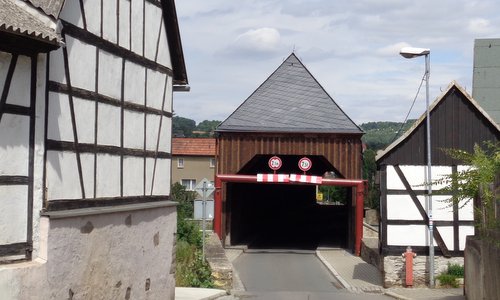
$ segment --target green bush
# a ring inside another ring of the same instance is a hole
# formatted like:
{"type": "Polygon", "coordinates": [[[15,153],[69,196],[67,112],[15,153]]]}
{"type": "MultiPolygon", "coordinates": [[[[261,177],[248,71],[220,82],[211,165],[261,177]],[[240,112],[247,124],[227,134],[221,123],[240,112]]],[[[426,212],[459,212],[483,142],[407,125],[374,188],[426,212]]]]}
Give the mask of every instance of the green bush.
{"type": "Polygon", "coordinates": [[[464,276],[464,266],[457,264],[448,264],[447,274],[450,275],[452,275],[458,278],[463,278],[464,276]]]}
{"type": "Polygon", "coordinates": [[[202,248],[202,234],[198,225],[185,219],[178,218],[177,227],[177,241],[184,241],[198,248],[202,248]]]}
{"type": "Polygon", "coordinates": [[[457,277],[453,275],[443,273],[443,274],[438,275],[437,278],[440,282],[442,286],[447,286],[451,287],[456,288],[459,286],[457,281],[456,279],[457,277]]]}
{"type": "Polygon", "coordinates": [[[446,286],[457,288],[459,285],[456,279],[459,278],[463,278],[464,276],[464,266],[457,264],[452,264],[448,263],[448,266],[446,271],[437,276],[437,279],[440,281],[441,285],[446,286]]]}
{"type": "Polygon", "coordinates": [[[176,253],[176,286],[185,287],[193,287],[210,288],[214,287],[211,275],[211,271],[209,265],[203,260],[201,251],[194,245],[190,244],[185,241],[181,240],[177,242],[176,253]]]}
{"type": "Polygon", "coordinates": [[[175,183],[172,187],[171,194],[172,200],[178,202],[177,212],[177,233],[176,256],[176,271],[175,275],[176,281],[176,286],[185,287],[195,287],[210,288],[214,286],[211,276],[211,271],[209,266],[202,256],[202,234],[198,225],[189,220],[193,215],[193,207],[194,193],[186,190],[181,184],[175,183]]]}

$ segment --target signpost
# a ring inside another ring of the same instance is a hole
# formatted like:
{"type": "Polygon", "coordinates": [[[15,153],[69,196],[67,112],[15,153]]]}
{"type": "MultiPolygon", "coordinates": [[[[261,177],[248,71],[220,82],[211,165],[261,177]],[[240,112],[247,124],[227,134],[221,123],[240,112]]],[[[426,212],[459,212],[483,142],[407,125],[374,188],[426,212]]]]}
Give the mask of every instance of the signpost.
{"type": "Polygon", "coordinates": [[[206,204],[207,198],[215,189],[213,185],[208,179],[204,178],[195,188],[195,190],[198,194],[202,196],[202,256],[204,260],[205,258],[205,246],[206,216],[206,204]]]}

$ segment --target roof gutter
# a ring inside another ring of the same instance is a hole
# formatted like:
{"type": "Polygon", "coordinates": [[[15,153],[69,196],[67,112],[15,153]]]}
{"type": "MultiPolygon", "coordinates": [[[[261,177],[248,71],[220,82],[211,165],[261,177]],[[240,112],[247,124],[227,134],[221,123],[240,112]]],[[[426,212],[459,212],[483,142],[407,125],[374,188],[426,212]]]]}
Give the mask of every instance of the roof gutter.
{"type": "Polygon", "coordinates": [[[190,86],[188,84],[182,85],[178,85],[174,84],[173,87],[173,92],[189,92],[190,90],[190,86]]]}

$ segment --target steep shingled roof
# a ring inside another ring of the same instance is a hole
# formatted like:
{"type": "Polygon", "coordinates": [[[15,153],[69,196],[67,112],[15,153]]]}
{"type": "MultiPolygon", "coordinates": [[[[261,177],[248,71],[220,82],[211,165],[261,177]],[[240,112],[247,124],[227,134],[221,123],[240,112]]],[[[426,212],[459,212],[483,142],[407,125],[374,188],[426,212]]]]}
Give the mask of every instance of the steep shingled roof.
{"type": "Polygon", "coordinates": [[[43,11],[48,15],[52,16],[53,18],[57,19],[64,3],[64,0],[28,0],[34,7],[39,8],[43,11]]]}
{"type": "Polygon", "coordinates": [[[200,156],[215,156],[216,153],[215,148],[216,144],[214,138],[172,138],[172,155],[200,156]]]}
{"type": "MultiPolygon", "coordinates": [[[[58,18],[50,18],[42,12],[38,11],[27,2],[7,0],[0,0],[0,31],[11,33],[17,35],[24,36],[47,43],[57,45],[61,39],[60,35],[56,33],[55,20],[58,18]]],[[[52,8],[50,13],[55,13],[56,10],[60,10],[63,3],[63,1],[53,1],[55,2],[49,6],[58,6],[60,7],[52,8]]],[[[36,3],[37,5],[41,5],[43,3],[36,3]]]]}
{"type": "Polygon", "coordinates": [[[362,130],[347,116],[316,80],[296,56],[293,52],[254,92],[251,96],[246,99],[226,120],[219,125],[216,131],[221,132],[286,132],[309,133],[350,133],[361,134],[362,130]]]}

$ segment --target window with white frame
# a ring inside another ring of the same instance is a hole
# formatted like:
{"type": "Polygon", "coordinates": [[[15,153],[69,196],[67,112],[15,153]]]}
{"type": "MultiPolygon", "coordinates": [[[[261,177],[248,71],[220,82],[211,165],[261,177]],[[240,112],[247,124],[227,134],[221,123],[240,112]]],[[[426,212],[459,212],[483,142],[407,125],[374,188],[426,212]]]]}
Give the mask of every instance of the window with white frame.
{"type": "Polygon", "coordinates": [[[178,158],[177,161],[177,167],[180,168],[184,168],[184,159],[182,158],[178,158]]]}
{"type": "Polygon", "coordinates": [[[186,189],[187,190],[194,190],[194,189],[196,186],[196,180],[194,179],[181,179],[181,183],[186,189]]]}
{"type": "Polygon", "coordinates": [[[209,167],[211,168],[215,168],[215,158],[210,158],[210,163],[209,167]]]}

